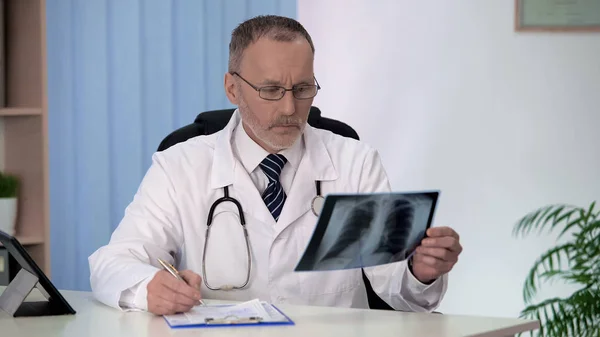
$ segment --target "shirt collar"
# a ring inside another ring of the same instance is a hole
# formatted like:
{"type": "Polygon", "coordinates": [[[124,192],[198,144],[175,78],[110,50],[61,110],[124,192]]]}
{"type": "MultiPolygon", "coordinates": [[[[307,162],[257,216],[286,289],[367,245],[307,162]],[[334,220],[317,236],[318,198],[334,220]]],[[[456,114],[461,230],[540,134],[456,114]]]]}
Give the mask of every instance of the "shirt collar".
{"type": "MultiPolygon", "coordinates": [[[[211,176],[210,180],[211,188],[215,189],[230,185],[234,183],[235,177],[236,157],[240,158],[236,153],[234,141],[234,132],[241,119],[237,108],[224,129],[218,132],[213,136],[208,136],[198,137],[199,141],[204,142],[214,147],[214,158],[211,169],[211,176]]],[[[299,157],[304,164],[308,168],[304,173],[308,175],[310,179],[314,180],[329,181],[338,179],[338,175],[329,151],[324,140],[328,133],[322,132],[317,132],[315,128],[307,124],[301,138],[303,142],[299,157]]],[[[301,170],[299,158],[297,166],[301,170]]]]}
{"type": "MultiPolygon", "coordinates": [[[[234,148],[236,152],[236,155],[248,173],[253,172],[269,153],[253,140],[248,135],[243,127],[241,117],[234,131],[233,138],[234,148]]],[[[303,137],[299,137],[299,139],[290,147],[277,153],[284,155],[287,159],[287,163],[297,170],[299,166],[305,147],[303,137]]]]}

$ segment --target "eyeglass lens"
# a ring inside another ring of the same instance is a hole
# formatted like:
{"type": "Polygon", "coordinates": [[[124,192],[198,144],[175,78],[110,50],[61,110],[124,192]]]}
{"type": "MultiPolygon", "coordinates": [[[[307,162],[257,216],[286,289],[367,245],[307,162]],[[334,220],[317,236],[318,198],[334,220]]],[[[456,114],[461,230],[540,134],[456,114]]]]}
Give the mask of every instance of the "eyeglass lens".
{"type": "MultiPolygon", "coordinates": [[[[260,88],[259,93],[261,98],[271,100],[276,100],[281,99],[284,95],[286,90],[284,88],[275,86],[265,87],[260,88]]],[[[308,99],[316,96],[317,92],[317,85],[301,85],[296,87],[292,91],[294,97],[298,99],[308,99]]]]}

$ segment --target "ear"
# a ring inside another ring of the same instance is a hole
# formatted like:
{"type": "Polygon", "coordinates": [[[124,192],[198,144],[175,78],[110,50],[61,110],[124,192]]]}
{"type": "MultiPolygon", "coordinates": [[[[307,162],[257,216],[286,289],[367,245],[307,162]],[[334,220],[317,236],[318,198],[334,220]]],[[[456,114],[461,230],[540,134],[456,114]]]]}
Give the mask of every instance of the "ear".
{"type": "Polygon", "coordinates": [[[239,105],[239,98],[238,93],[236,87],[236,83],[233,75],[228,72],[226,72],[224,78],[224,87],[226,95],[230,102],[235,105],[239,105]]]}

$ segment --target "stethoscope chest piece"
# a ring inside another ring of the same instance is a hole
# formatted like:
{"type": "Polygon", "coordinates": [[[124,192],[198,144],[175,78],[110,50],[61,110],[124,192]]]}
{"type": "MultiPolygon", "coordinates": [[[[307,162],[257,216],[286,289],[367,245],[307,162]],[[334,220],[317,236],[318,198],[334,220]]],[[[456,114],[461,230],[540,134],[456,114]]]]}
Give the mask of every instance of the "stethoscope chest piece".
{"type": "Polygon", "coordinates": [[[324,203],[324,197],[320,195],[318,195],[313,198],[311,205],[312,212],[317,216],[319,216],[320,213],[324,203]]]}

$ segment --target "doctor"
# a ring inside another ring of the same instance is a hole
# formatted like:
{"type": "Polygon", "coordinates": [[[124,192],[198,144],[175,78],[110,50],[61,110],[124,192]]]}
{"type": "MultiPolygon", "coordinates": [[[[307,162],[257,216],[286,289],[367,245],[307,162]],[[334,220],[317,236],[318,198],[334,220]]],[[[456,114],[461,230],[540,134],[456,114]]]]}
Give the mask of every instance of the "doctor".
{"type": "MultiPolygon", "coordinates": [[[[89,257],[92,290],[98,300],[119,310],[144,310],[158,315],[189,311],[201,298],[210,299],[247,300],[258,298],[274,303],[369,308],[360,269],[312,272],[293,272],[312,234],[317,218],[311,209],[318,181],[322,194],[390,191],[390,185],[376,150],[361,142],[312,127],[306,123],[310,107],[320,87],[313,72],[314,47],[309,35],[299,23],[292,19],[274,16],[262,16],[244,22],[233,31],[230,44],[229,69],[224,78],[225,94],[238,108],[225,129],[212,135],[196,137],[153,155],[152,164],[108,244],[100,248],[89,257]],[[182,280],[178,280],[160,267],[157,258],[170,262],[181,271],[182,280]]],[[[447,227],[431,228],[412,260],[365,268],[365,272],[378,295],[395,309],[407,311],[432,311],[439,305],[446,291],[448,273],[454,266],[462,249],[457,232],[447,227]]]]}

